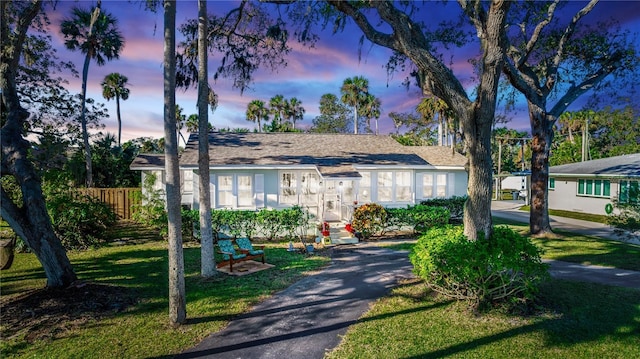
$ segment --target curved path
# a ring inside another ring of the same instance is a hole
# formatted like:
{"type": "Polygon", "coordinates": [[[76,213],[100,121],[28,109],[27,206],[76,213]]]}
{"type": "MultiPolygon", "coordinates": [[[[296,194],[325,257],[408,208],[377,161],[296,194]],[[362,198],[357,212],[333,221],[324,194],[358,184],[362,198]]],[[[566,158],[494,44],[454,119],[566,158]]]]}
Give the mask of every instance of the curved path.
{"type": "Polygon", "coordinates": [[[325,352],[337,346],[349,326],[356,323],[357,319],[368,310],[371,302],[385,295],[403,278],[413,278],[412,266],[405,251],[398,251],[367,245],[336,246],[332,251],[332,263],[325,269],[305,278],[256,306],[252,311],[232,320],[226,328],[209,336],[196,346],[176,356],[176,358],[266,358],[282,359],[303,358],[324,358],[325,352]]]}

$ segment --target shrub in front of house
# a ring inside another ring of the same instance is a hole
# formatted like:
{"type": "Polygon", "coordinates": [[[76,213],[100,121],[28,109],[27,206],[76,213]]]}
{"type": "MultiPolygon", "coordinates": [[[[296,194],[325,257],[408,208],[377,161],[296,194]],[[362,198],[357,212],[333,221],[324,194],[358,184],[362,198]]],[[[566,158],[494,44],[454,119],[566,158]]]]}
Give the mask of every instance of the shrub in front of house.
{"type": "Polygon", "coordinates": [[[419,205],[410,205],[405,208],[385,208],[386,212],[386,221],[384,225],[383,233],[390,231],[399,231],[410,228],[415,233],[422,233],[431,228],[437,226],[441,226],[449,223],[450,213],[448,209],[444,207],[435,207],[418,204],[419,205]]]}
{"type": "Polygon", "coordinates": [[[442,226],[448,224],[451,216],[449,209],[445,207],[436,207],[424,205],[416,205],[411,208],[411,217],[414,231],[418,233],[423,233],[430,229],[430,228],[442,226]]]}
{"type": "Polygon", "coordinates": [[[464,210],[464,205],[469,196],[454,196],[449,198],[436,198],[425,200],[423,200],[419,203],[422,205],[434,207],[443,207],[448,209],[450,213],[450,217],[454,220],[460,220],[463,218],[464,210]]]}
{"type": "Polygon", "coordinates": [[[354,210],[352,222],[352,226],[355,231],[360,233],[364,239],[368,239],[374,235],[380,235],[384,230],[387,220],[387,214],[385,208],[378,204],[374,203],[369,203],[360,206],[354,210]]]}
{"type": "Polygon", "coordinates": [[[463,234],[463,227],[448,225],[447,226],[432,228],[420,237],[410,254],[416,275],[423,279],[429,288],[450,298],[468,301],[473,309],[487,309],[499,304],[518,305],[529,303],[536,296],[540,282],[548,278],[547,265],[541,262],[541,250],[527,238],[506,227],[495,227],[491,238],[471,241],[463,234]]]}

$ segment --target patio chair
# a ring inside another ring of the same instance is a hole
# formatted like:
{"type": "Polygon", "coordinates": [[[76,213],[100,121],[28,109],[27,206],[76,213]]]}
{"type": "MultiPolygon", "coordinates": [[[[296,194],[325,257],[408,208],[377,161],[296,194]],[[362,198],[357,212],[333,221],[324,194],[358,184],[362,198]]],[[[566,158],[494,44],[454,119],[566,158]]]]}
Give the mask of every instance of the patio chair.
{"type": "Polygon", "coordinates": [[[230,272],[233,272],[233,264],[250,259],[245,253],[238,253],[235,249],[231,240],[227,239],[219,239],[217,245],[219,249],[218,251],[222,256],[223,261],[217,264],[217,267],[222,267],[229,263],[229,268],[230,272]]]}
{"type": "Polygon", "coordinates": [[[248,238],[237,238],[235,241],[239,248],[242,253],[247,255],[248,258],[255,259],[260,258],[263,264],[265,263],[264,246],[253,246],[251,242],[248,238]]]}

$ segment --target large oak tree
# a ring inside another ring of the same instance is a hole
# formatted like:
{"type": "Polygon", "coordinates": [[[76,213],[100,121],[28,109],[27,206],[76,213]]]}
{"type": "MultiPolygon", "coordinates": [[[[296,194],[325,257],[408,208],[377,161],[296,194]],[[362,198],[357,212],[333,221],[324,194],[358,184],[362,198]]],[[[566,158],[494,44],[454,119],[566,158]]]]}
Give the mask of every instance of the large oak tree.
{"type": "Polygon", "coordinates": [[[496,107],[498,84],[503,65],[507,43],[505,33],[506,18],[511,2],[496,0],[490,2],[458,0],[460,7],[474,28],[480,44],[480,71],[474,100],[470,97],[462,83],[444,63],[434,48],[433,41],[439,35],[434,31],[429,30],[419,18],[420,11],[428,11],[434,3],[403,3],[386,1],[362,2],[327,1],[326,3],[339,12],[332,23],[339,24],[347,17],[357,25],[368,40],[375,44],[389,48],[412,62],[417,69],[416,73],[422,90],[425,95],[434,95],[443,100],[460,121],[464,138],[464,143],[468,159],[469,184],[468,189],[469,198],[465,205],[464,224],[465,235],[472,239],[491,236],[492,231],[491,208],[492,174],[491,145],[491,131],[496,107]],[[424,6],[419,12],[417,6],[424,6]]]}
{"type": "Polygon", "coordinates": [[[25,137],[25,129],[33,115],[23,108],[19,97],[17,79],[23,57],[28,46],[28,33],[32,26],[46,22],[42,13],[42,1],[35,0],[30,2],[0,2],[0,35],[2,39],[0,67],[0,84],[2,91],[2,124],[0,135],[2,139],[2,155],[0,173],[2,177],[9,176],[14,177],[19,186],[22,200],[17,203],[11,197],[3,185],[0,191],[1,211],[2,217],[9,223],[11,227],[29,246],[42,264],[47,280],[47,287],[67,287],[77,279],[64,249],[55,234],[46,207],[39,176],[28,156],[31,145],[25,137]]]}
{"type": "Polygon", "coordinates": [[[585,5],[567,21],[560,23],[557,13],[562,2],[558,0],[550,2],[526,2],[513,9],[509,17],[511,28],[509,39],[510,43],[506,56],[504,71],[509,81],[527,100],[532,134],[530,232],[536,235],[551,232],[548,211],[549,156],[554,134],[554,127],[560,115],[579,97],[596,88],[608,78],[637,68],[638,56],[627,35],[606,24],[598,26],[580,26],[585,16],[593,10],[599,0],[593,0],[585,5]]]}

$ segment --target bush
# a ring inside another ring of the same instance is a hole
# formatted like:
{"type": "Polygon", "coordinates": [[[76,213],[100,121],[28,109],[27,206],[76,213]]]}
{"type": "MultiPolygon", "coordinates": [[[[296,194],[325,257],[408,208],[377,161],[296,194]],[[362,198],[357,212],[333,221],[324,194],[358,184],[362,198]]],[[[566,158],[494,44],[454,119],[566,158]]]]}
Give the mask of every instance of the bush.
{"type": "Polygon", "coordinates": [[[75,195],[67,191],[50,194],[47,199],[47,209],[51,218],[54,229],[61,242],[66,249],[84,249],[97,244],[103,240],[101,236],[106,228],[113,225],[118,218],[108,205],[98,200],[86,195],[75,195]]]}
{"type": "Polygon", "coordinates": [[[423,205],[418,205],[411,207],[410,215],[415,232],[422,233],[426,232],[430,228],[442,226],[448,224],[451,216],[448,208],[444,207],[434,207],[423,205]]]}
{"type": "Polygon", "coordinates": [[[373,235],[381,234],[387,221],[387,216],[385,208],[378,204],[372,203],[368,203],[356,208],[353,214],[352,227],[361,234],[364,239],[368,239],[373,235]]]}
{"type": "Polygon", "coordinates": [[[458,220],[462,220],[464,213],[464,205],[468,197],[466,196],[454,196],[449,198],[437,198],[426,200],[421,201],[421,205],[429,206],[434,207],[443,207],[448,209],[450,213],[451,218],[458,220]]]}
{"type": "Polygon", "coordinates": [[[623,235],[634,236],[636,232],[640,231],[640,202],[630,203],[622,203],[617,198],[613,200],[613,205],[617,210],[617,211],[607,216],[607,224],[613,226],[618,234],[623,235]]]}
{"type": "Polygon", "coordinates": [[[487,240],[470,241],[464,236],[462,226],[448,226],[433,228],[419,238],[410,255],[410,259],[414,266],[414,272],[425,281],[428,287],[448,297],[469,302],[474,309],[484,309],[499,303],[515,304],[528,302],[533,299],[541,282],[548,277],[547,265],[542,263],[540,258],[541,250],[532,243],[529,239],[506,227],[495,227],[493,235],[487,240]]]}

